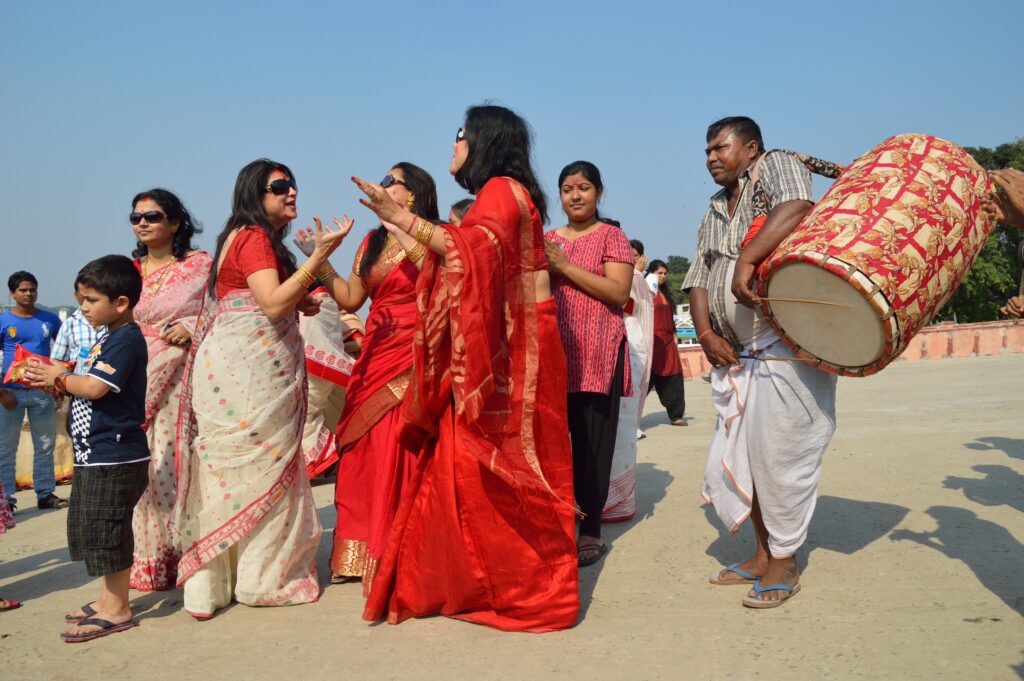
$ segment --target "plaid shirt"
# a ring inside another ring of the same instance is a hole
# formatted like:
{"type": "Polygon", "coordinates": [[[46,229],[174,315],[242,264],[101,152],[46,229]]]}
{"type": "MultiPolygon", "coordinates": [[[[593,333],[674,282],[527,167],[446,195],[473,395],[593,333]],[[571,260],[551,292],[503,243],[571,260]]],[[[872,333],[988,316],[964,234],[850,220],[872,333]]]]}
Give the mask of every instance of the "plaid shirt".
{"type": "MultiPolygon", "coordinates": [[[[752,187],[748,188],[750,167],[740,175],[740,195],[731,218],[728,213],[728,191],[724,188],[712,196],[710,206],[700,224],[696,252],[681,289],[702,288],[708,291],[709,311],[714,330],[739,350],[740,344],[735,333],[727,321],[726,305],[736,305],[727,275],[730,262],[738,259],[743,239],[753,220],[752,187]]],[[[811,173],[794,155],[787,153],[771,153],[764,157],[759,172],[759,180],[769,199],[769,210],[782,203],[793,200],[811,201],[811,173]]]]}
{"type": "Polygon", "coordinates": [[[85,360],[95,344],[106,336],[107,330],[105,326],[95,329],[87,322],[78,308],[62,325],[54,342],[51,349],[51,358],[69,362],[76,362],[75,374],[84,374],[86,369],[85,360]]]}

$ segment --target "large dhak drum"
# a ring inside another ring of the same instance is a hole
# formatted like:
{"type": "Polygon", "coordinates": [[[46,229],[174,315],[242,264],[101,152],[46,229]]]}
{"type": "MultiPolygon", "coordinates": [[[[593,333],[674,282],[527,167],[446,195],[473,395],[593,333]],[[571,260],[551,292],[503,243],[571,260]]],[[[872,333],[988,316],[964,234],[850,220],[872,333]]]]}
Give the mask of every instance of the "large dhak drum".
{"type": "Polygon", "coordinates": [[[982,197],[992,188],[986,173],[963,149],[949,142],[926,135],[906,134],[890,138],[855,161],[759,269],[762,311],[793,351],[825,370],[850,377],[873,374],[897,357],[953,294],[988,237],[994,221],[981,208],[982,197]]]}

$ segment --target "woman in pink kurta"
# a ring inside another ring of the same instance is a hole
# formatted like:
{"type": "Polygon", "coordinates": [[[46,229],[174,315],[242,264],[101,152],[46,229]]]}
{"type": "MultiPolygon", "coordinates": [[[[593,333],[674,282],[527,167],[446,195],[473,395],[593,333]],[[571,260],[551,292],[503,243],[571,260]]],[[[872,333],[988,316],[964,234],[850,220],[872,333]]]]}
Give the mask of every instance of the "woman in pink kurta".
{"type": "Polygon", "coordinates": [[[629,243],[622,231],[598,215],[597,208],[603,189],[599,169],[588,161],[576,161],[562,170],[559,180],[562,205],[569,221],[567,225],[546,233],[546,252],[552,272],[552,292],[558,308],[559,328],[568,363],[568,419],[573,453],[575,500],[584,516],[580,523],[578,542],[578,562],[581,567],[595,563],[607,553],[609,547],[601,539],[601,515],[607,501],[621,396],[632,396],[631,366],[625,354],[626,334],[623,318],[623,307],[629,299],[634,260],[629,243]]]}
{"type": "Polygon", "coordinates": [[[179,556],[168,529],[174,499],[175,479],[174,467],[175,435],[185,360],[197,319],[203,305],[204,293],[212,261],[208,253],[193,249],[192,238],[199,229],[179,198],[167,190],[157,188],[136,195],[129,218],[138,243],[133,255],[143,278],[143,292],[133,314],[148,343],[148,366],[145,427],[151,453],[149,486],[136,507],[133,519],[135,542],[134,562],[130,574],[130,586],[141,591],[167,590],[174,587],[179,556]]]}

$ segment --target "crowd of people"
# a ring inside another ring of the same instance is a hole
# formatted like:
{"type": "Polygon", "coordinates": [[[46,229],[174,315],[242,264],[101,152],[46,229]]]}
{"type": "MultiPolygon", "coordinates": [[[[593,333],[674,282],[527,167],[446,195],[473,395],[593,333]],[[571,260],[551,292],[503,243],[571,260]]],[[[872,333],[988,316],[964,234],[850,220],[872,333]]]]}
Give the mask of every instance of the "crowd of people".
{"type": "MultiPolygon", "coordinates": [[[[79,643],[134,627],[128,592],[183,588],[185,611],[206,620],[234,601],[255,607],[315,603],[320,594],[316,555],[322,533],[309,479],[336,469],[335,522],[329,582],[360,581],[365,599],[364,619],[390,621],[440,614],[505,630],[543,632],[572,627],[579,614],[578,572],[609,554],[601,523],[627,520],[635,514],[637,440],[645,396],[655,389],[672,425],[685,426],[685,395],[665,262],[646,258],[643,244],[598,210],[605,187],[598,166],[582,159],[564,166],[556,186],[566,224],[546,232],[549,205],[531,165],[531,139],[526,121],[505,107],[470,106],[455,139],[449,172],[473,198],[457,202],[442,222],[433,177],[411,162],[394,163],[378,184],[352,177],[380,224],[364,236],[346,277],[329,260],[355,224],[347,216],[296,231],[301,264],[285,242],[297,212],[297,176],[284,164],[259,158],[238,173],[230,213],[211,255],[193,246],[199,225],[175,194],[156,188],[134,196],[129,217],[138,244],[131,256],[105,256],[83,266],[74,285],[80,308],[65,322],[35,306],[38,281],[22,271],[8,281],[15,309],[0,316],[6,376],[19,346],[32,353],[20,382],[4,383],[0,401],[0,532],[13,526],[14,452],[26,412],[35,449],[34,483],[39,509],[68,507],[54,492],[55,402],[67,396],[75,470],[68,519],[70,557],[102,580],[99,598],[69,612],[62,640],[79,643]],[[369,300],[365,324],[353,316],[369,300]]],[[[750,585],[744,606],[777,607],[800,589],[795,559],[813,514],[823,454],[835,428],[835,377],[803,362],[760,361],[793,355],[754,309],[753,271],[811,209],[810,173],[795,155],[766,154],[759,127],[748,117],[715,122],[707,132],[707,167],[720,187],[701,223],[696,256],[685,280],[698,340],[712,366],[712,393],[718,416],[702,492],[731,530],[751,517],[758,542],[754,557],[713,573],[713,585],[750,585]],[[746,232],[755,216],[755,188],[766,217],[755,237],[746,232]],[[739,322],[731,298],[751,310],[739,322]]],[[[990,209],[1007,222],[1024,223],[1024,173],[1000,170],[991,175],[1006,191],[991,198],[990,209]]],[[[1021,299],[1009,300],[1006,314],[1021,315],[1021,299]]]]}

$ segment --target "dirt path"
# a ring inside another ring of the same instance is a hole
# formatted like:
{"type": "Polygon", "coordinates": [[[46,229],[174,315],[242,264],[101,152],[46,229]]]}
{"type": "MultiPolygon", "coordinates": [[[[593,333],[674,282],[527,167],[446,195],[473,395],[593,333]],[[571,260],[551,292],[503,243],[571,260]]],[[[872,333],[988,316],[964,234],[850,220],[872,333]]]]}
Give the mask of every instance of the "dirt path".
{"type": "MultiPolygon", "coordinates": [[[[713,424],[707,383],[687,383],[688,429],[670,428],[655,399],[649,400],[639,455],[637,519],[608,529],[614,548],[600,567],[585,570],[580,581],[585,616],[573,630],[542,636],[504,633],[441,618],[373,626],[362,621],[359,585],[326,586],[319,604],[277,609],[230,608],[211,621],[198,624],[181,610],[181,592],[137,596],[133,601],[141,627],[84,645],[60,643],[63,613],[93,597],[96,589],[81,565],[68,563],[63,512],[36,512],[31,492],[19,494],[18,528],[0,538],[0,595],[27,601],[21,610],[0,614],[0,665],[5,679],[211,679],[717,679],[1018,679],[1024,670],[1024,355],[900,363],[871,378],[839,381],[838,431],[826,458],[818,510],[803,552],[803,591],[780,610],[754,612],[738,605],[743,589],[710,586],[706,578],[718,565],[744,559],[752,544],[748,526],[731,538],[701,504],[698,489],[713,424]]],[[[332,486],[314,490],[325,528],[333,527],[332,486]]],[[[326,529],[319,563],[324,568],[331,541],[326,529]]]]}

